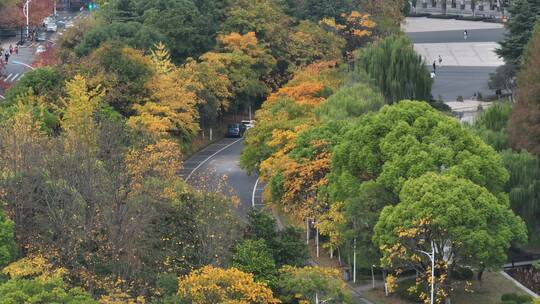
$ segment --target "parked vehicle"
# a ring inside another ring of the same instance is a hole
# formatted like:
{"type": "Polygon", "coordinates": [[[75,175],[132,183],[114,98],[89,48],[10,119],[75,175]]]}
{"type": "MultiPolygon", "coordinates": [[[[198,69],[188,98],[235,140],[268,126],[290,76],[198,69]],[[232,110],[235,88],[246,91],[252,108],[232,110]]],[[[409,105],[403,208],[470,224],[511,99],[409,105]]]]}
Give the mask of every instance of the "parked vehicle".
{"type": "Polygon", "coordinates": [[[50,23],[46,24],[46,30],[49,32],[56,32],[57,30],[57,24],[55,23],[50,23]]]}
{"type": "Polygon", "coordinates": [[[229,124],[227,130],[227,137],[241,137],[243,136],[246,129],[246,127],[241,123],[231,123],[233,124],[229,124]]]}
{"type": "Polygon", "coordinates": [[[47,39],[46,33],[44,32],[39,32],[36,37],[36,41],[46,41],[47,39]]]}
{"type": "Polygon", "coordinates": [[[45,46],[41,45],[39,45],[36,50],[36,54],[42,53],[46,51],[46,50],[45,46]]]}
{"type": "Polygon", "coordinates": [[[246,130],[251,128],[255,126],[255,120],[242,120],[241,123],[245,126],[246,130]]]}

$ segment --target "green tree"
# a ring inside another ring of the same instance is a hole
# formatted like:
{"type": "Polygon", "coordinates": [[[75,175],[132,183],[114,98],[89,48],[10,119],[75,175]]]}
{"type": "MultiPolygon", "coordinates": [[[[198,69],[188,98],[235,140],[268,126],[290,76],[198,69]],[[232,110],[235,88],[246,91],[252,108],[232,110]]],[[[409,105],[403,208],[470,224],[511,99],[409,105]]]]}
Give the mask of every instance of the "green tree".
{"type": "Polygon", "coordinates": [[[518,90],[509,126],[509,139],[512,147],[517,150],[524,149],[540,157],[540,101],[538,97],[540,94],[540,70],[537,68],[540,64],[540,21],[536,26],[532,37],[525,52],[523,62],[523,67],[519,73],[517,81],[518,90]]]}
{"type": "Polygon", "coordinates": [[[499,268],[506,260],[506,253],[512,242],[525,242],[527,235],[526,228],[522,220],[512,213],[506,197],[497,197],[484,188],[470,181],[450,174],[442,175],[431,172],[417,178],[408,180],[399,194],[400,202],[394,206],[385,206],[375,227],[374,242],[380,246],[383,254],[382,263],[388,267],[403,269],[413,268],[419,271],[424,281],[423,287],[427,287],[431,264],[425,256],[418,253],[419,249],[430,253],[432,244],[435,248],[435,257],[438,276],[436,281],[438,298],[446,298],[450,293],[449,274],[456,266],[476,266],[481,270],[485,268],[499,268]]]}
{"type": "Polygon", "coordinates": [[[334,269],[317,267],[309,267],[299,268],[288,266],[284,266],[280,271],[277,292],[281,300],[285,303],[315,303],[317,297],[320,302],[327,301],[337,303],[352,303],[352,298],[344,282],[342,281],[340,272],[334,269]]]}
{"type": "Polygon", "coordinates": [[[321,104],[316,111],[317,115],[321,120],[326,121],[350,119],[354,119],[370,111],[376,111],[384,105],[384,97],[377,91],[373,89],[368,85],[364,83],[356,83],[350,86],[346,86],[341,88],[321,104]]]}
{"type": "Polygon", "coordinates": [[[510,175],[509,180],[505,187],[505,192],[509,193],[510,204],[514,212],[524,220],[527,226],[529,233],[529,240],[530,244],[536,244],[540,243],[540,224],[538,220],[540,213],[540,160],[535,156],[525,151],[518,153],[507,150],[500,153],[505,167],[508,171],[510,175]]]}
{"type": "Polygon", "coordinates": [[[11,262],[15,255],[15,250],[16,246],[14,238],[14,222],[9,219],[0,208],[0,268],[4,267],[10,262],[11,262]]]}
{"type": "Polygon", "coordinates": [[[263,211],[253,209],[248,212],[248,224],[246,228],[246,237],[253,240],[264,240],[277,266],[288,265],[301,266],[305,264],[308,258],[307,246],[302,239],[301,230],[290,226],[278,231],[276,220],[270,213],[263,211]]]}
{"type": "Polygon", "coordinates": [[[33,94],[37,96],[43,96],[48,103],[57,104],[58,101],[63,92],[64,84],[64,76],[57,68],[51,67],[45,67],[37,69],[25,73],[25,77],[16,82],[6,93],[6,98],[2,103],[2,107],[6,107],[15,104],[18,96],[22,94],[27,94],[31,88],[33,94]]]}
{"type": "Polygon", "coordinates": [[[507,30],[504,40],[500,42],[500,48],[496,49],[497,54],[503,58],[507,64],[509,64],[520,67],[527,43],[532,38],[533,29],[540,13],[540,2],[533,0],[516,0],[511,2],[511,6],[509,12],[511,16],[505,26],[507,30]]]}
{"type": "Polygon", "coordinates": [[[12,279],[0,284],[0,293],[2,296],[0,299],[0,304],[26,303],[29,304],[54,303],[77,304],[97,304],[98,302],[93,300],[91,296],[80,288],[68,288],[64,282],[59,278],[55,278],[46,280],[38,279],[12,279]]]}
{"type": "Polygon", "coordinates": [[[466,178],[496,194],[500,194],[508,178],[508,174],[502,165],[501,160],[495,151],[472,132],[462,126],[453,118],[447,116],[429,106],[427,103],[414,101],[402,101],[394,105],[384,107],[378,112],[365,115],[349,128],[342,141],[336,147],[333,154],[329,188],[333,201],[341,201],[354,196],[357,187],[364,181],[374,180],[395,195],[398,195],[404,182],[409,179],[418,177],[427,172],[438,172],[442,171],[466,178]]]}
{"type": "Polygon", "coordinates": [[[272,284],[275,283],[276,275],[276,264],[270,251],[270,250],[263,239],[255,240],[247,239],[236,246],[232,261],[232,266],[242,271],[253,274],[255,280],[272,284]]]}
{"type": "Polygon", "coordinates": [[[405,35],[392,35],[369,46],[357,52],[356,58],[355,69],[360,69],[366,71],[368,75],[372,78],[385,97],[386,103],[393,103],[405,99],[412,99],[428,101],[430,100],[432,80],[421,56],[417,54],[412,45],[411,41],[405,35]]]}
{"type": "Polygon", "coordinates": [[[509,148],[507,132],[507,125],[512,112],[512,105],[508,102],[500,102],[502,103],[497,103],[491,106],[487,109],[479,114],[474,124],[474,130],[486,143],[492,146],[495,150],[500,151],[509,148]]]}

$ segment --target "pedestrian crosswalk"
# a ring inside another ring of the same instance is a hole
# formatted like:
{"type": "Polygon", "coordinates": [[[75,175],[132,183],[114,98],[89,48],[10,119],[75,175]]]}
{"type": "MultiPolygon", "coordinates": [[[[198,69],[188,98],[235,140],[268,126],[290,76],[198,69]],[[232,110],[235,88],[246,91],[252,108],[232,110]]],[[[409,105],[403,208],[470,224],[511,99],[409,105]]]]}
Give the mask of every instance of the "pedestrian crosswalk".
{"type": "Polygon", "coordinates": [[[21,73],[9,73],[8,75],[4,75],[0,77],[0,80],[4,82],[11,83],[15,82],[20,79],[25,75],[21,73]]]}

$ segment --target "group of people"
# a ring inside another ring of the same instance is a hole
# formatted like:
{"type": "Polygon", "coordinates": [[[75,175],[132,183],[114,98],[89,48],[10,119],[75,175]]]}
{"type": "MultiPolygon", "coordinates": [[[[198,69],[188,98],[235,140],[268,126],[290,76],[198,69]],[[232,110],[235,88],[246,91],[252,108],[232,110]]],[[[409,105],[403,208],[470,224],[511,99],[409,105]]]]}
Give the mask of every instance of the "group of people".
{"type": "Polygon", "coordinates": [[[4,63],[7,64],[9,60],[9,57],[13,55],[14,53],[17,54],[18,54],[19,49],[17,44],[14,48],[11,44],[10,44],[8,49],[6,49],[4,50],[0,45],[0,56],[3,54],[4,63]]]}

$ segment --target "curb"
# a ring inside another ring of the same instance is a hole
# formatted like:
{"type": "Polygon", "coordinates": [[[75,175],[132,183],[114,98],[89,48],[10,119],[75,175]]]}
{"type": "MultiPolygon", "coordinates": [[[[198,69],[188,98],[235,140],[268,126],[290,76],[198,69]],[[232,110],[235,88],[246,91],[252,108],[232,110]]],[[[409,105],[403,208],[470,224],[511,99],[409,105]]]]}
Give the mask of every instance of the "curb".
{"type": "Polygon", "coordinates": [[[509,280],[511,281],[517,286],[525,292],[534,298],[540,298],[540,296],[523,285],[505,272],[504,271],[500,271],[499,273],[509,280]]]}

